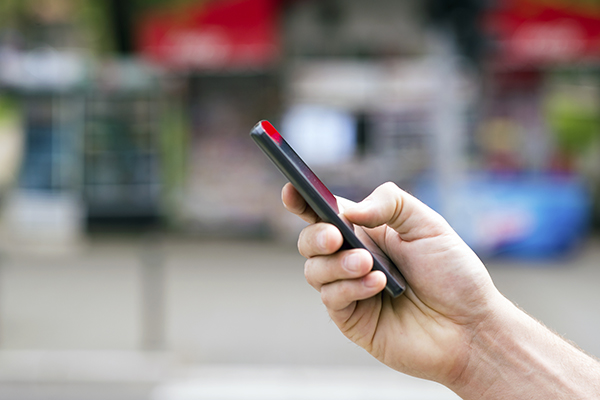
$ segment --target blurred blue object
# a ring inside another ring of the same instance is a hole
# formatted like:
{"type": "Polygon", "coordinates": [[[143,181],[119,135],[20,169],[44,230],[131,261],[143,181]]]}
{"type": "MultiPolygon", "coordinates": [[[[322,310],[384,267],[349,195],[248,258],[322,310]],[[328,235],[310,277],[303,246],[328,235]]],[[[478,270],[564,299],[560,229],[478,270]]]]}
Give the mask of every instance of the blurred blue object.
{"type": "Polygon", "coordinates": [[[533,259],[545,259],[567,254],[585,239],[589,231],[591,220],[592,205],[590,193],[583,181],[576,177],[537,176],[504,178],[484,177],[472,177],[463,183],[449,189],[442,195],[443,189],[430,181],[417,185],[415,192],[416,196],[442,214],[465,241],[480,255],[486,257],[502,256],[533,259]]]}

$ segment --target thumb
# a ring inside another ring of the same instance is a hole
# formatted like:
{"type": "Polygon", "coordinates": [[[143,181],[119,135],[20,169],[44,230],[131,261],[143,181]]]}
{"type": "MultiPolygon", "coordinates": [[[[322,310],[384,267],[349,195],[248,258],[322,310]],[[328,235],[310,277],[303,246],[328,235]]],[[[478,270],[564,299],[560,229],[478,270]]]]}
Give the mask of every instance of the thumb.
{"type": "Polygon", "coordinates": [[[388,182],[378,187],[366,198],[362,202],[354,204],[344,210],[344,215],[351,223],[372,228],[385,224],[399,233],[402,239],[407,241],[440,235],[448,232],[451,228],[441,216],[424,204],[392,183],[388,182]]]}

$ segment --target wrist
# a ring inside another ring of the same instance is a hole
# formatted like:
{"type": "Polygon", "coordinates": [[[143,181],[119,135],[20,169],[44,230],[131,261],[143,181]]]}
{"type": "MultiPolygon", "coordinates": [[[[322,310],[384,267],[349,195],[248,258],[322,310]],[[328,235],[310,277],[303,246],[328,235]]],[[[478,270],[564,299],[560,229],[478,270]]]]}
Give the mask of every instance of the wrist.
{"type": "Polygon", "coordinates": [[[448,387],[465,399],[471,399],[482,398],[488,389],[496,385],[498,377],[494,372],[497,368],[498,356],[501,355],[504,339],[504,330],[508,328],[511,312],[515,312],[516,307],[499,293],[498,293],[485,318],[473,328],[470,336],[469,353],[464,367],[461,373],[448,387]]]}
{"type": "Polygon", "coordinates": [[[600,397],[600,386],[589,382],[600,382],[600,369],[599,364],[536,321],[501,295],[491,315],[479,325],[473,335],[468,363],[460,377],[449,387],[464,399],[513,399],[517,398],[540,399],[588,399],[595,395],[600,397]]]}

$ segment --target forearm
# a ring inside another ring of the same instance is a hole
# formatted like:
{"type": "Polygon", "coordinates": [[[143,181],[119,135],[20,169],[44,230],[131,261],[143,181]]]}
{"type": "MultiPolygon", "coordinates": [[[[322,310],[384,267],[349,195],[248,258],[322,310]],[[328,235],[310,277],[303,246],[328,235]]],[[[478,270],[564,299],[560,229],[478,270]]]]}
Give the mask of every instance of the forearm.
{"type": "Polygon", "coordinates": [[[600,399],[600,364],[596,361],[558,336],[517,308],[507,300],[501,299],[498,313],[479,327],[471,345],[472,353],[469,364],[460,379],[451,386],[463,399],[563,399],[567,400],[584,399],[600,399]]]}

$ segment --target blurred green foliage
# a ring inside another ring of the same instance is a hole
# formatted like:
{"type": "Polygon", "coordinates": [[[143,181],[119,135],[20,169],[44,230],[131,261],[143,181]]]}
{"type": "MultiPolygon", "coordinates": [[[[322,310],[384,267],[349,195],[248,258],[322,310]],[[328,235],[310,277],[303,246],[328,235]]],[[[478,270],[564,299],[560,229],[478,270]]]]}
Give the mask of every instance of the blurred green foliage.
{"type": "MultiPolygon", "coordinates": [[[[6,95],[0,95],[0,124],[6,121],[14,120],[18,115],[20,111],[20,106],[14,97],[6,95]]],[[[0,130],[0,135],[2,132],[0,130]]]]}
{"type": "Polygon", "coordinates": [[[571,9],[590,10],[598,10],[600,7],[600,0],[528,0],[532,3],[542,6],[550,6],[567,8],[571,9]]]}
{"type": "Polygon", "coordinates": [[[549,119],[552,130],[555,134],[558,146],[568,153],[577,154],[582,152],[591,145],[600,132],[600,118],[597,111],[588,109],[566,97],[558,97],[551,102],[549,119]]]}
{"type": "Polygon", "coordinates": [[[584,153],[594,142],[600,138],[600,95],[595,78],[591,73],[560,73],[554,80],[558,82],[547,97],[545,110],[550,129],[554,135],[559,148],[567,154],[576,155],[584,153]]]}

